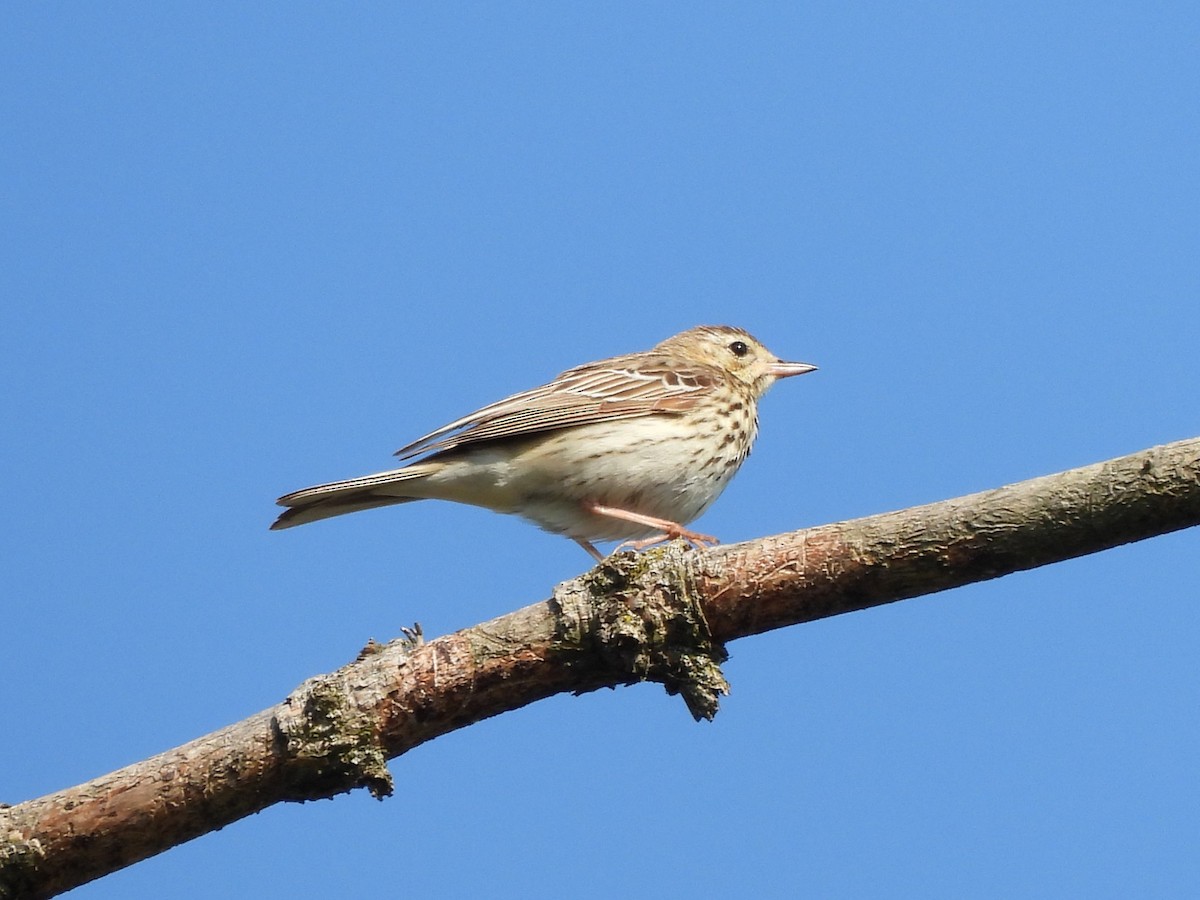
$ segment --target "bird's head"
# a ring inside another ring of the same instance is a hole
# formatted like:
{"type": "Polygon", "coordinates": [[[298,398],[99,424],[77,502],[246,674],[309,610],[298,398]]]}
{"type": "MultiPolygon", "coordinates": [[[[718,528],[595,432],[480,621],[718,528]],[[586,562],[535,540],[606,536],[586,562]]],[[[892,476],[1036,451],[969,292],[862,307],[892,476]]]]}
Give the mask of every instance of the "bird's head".
{"type": "Polygon", "coordinates": [[[761,397],[777,379],[814,371],[817,367],[808,363],[782,361],[745,330],[731,326],[720,325],[716,326],[698,326],[673,336],[660,343],[655,349],[680,356],[693,362],[718,368],[750,388],[756,398],[761,397]]]}

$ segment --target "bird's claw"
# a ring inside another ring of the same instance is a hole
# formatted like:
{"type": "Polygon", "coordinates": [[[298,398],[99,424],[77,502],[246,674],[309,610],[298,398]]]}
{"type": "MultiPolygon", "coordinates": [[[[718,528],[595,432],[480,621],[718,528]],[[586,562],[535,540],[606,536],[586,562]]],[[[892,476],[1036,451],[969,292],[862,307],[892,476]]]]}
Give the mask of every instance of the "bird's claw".
{"type": "Polygon", "coordinates": [[[690,545],[698,549],[707,549],[720,543],[716,537],[695,532],[682,528],[673,528],[653,537],[637,540],[626,540],[613,549],[614,554],[625,549],[640,551],[650,547],[676,539],[681,539],[690,545]]]}

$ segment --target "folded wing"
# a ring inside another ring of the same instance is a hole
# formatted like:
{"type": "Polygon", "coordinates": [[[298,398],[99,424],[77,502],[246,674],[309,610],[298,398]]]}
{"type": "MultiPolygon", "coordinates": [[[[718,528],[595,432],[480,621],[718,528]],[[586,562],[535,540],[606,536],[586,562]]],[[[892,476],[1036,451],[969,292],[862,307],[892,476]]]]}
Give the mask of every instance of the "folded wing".
{"type": "Polygon", "coordinates": [[[504,439],[586,424],[655,415],[676,415],[693,408],[717,383],[720,373],[710,367],[669,365],[638,355],[636,365],[632,357],[620,357],[568,370],[546,385],[510,396],[426,434],[395,452],[400,459],[444,451],[478,442],[504,439]]]}

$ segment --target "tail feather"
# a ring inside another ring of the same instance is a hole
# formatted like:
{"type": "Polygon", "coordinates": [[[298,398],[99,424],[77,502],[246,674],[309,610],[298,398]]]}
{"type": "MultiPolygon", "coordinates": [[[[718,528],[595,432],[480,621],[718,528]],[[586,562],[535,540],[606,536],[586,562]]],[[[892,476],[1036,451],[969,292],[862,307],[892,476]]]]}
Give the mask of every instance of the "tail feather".
{"type": "Polygon", "coordinates": [[[418,465],[362,477],[311,487],[285,495],[276,502],[289,508],[270,526],[271,530],[279,530],[323,519],[368,509],[399,504],[422,499],[418,491],[416,496],[410,495],[404,490],[403,483],[422,478],[429,474],[429,470],[418,465]]]}
{"type": "Polygon", "coordinates": [[[291,508],[282,513],[270,527],[270,530],[280,530],[332,517],[359,511],[416,501],[423,498],[372,497],[364,494],[360,500],[327,498],[291,508]]]}

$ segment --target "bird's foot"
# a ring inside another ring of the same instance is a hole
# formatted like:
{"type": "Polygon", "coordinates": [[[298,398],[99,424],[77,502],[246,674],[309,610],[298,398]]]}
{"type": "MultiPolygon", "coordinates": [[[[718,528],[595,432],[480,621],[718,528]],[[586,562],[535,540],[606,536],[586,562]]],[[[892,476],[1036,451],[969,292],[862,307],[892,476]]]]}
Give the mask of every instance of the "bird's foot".
{"type": "MultiPolygon", "coordinates": [[[[633,523],[659,530],[661,534],[649,538],[622,542],[614,549],[613,553],[629,548],[637,551],[668,541],[681,538],[693,546],[702,549],[718,544],[718,538],[689,530],[681,524],[664,519],[614,507],[589,502],[584,504],[585,511],[597,515],[633,523]]],[[[603,558],[592,544],[582,539],[575,540],[598,561],[603,558]]]]}
{"type": "Polygon", "coordinates": [[[662,534],[645,539],[624,541],[615,548],[613,554],[627,548],[637,551],[676,539],[682,539],[691,545],[699,549],[706,549],[720,543],[716,537],[691,531],[677,524],[664,530],[662,534]]]}

